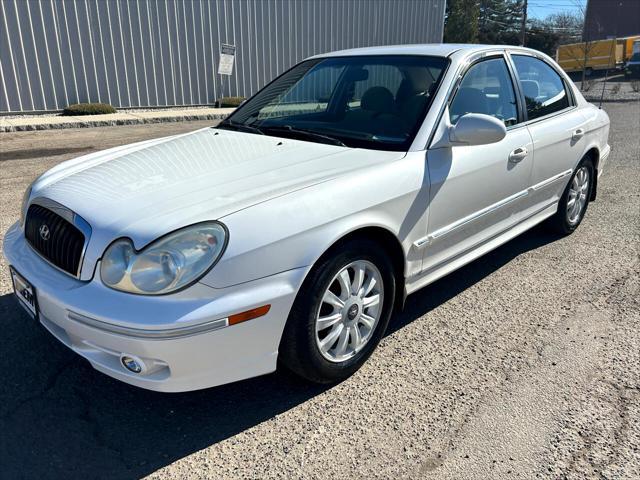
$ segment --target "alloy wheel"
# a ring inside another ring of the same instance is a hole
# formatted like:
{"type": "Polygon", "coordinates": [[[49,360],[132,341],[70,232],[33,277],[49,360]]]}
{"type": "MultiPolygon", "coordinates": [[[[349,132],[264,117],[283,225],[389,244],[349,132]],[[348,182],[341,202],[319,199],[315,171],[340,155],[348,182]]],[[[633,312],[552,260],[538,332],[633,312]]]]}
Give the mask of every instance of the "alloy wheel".
{"type": "Polygon", "coordinates": [[[567,201],[567,220],[570,225],[574,225],[578,223],[586,206],[588,199],[590,180],[590,174],[589,170],[586,166],[582,166],[577,171],[573,178],[569,191],[567,201]]]}
{"type": "Polygon", "coordinates": [[[384,287],[381,273],[373,263],[365,260],[357,260],[344,267],[334,276],[323,296],[317,313],[315,325],[317,347],[324,358],[332,362],[342,362],[351,358],[364,348],[371,338],[382,312],[384,287]]]}

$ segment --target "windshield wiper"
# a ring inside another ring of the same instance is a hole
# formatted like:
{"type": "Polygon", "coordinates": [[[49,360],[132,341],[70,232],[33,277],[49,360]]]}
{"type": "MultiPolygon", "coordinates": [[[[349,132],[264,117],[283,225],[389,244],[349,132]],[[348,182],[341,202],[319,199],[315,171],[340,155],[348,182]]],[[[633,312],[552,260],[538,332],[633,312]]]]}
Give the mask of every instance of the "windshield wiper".
{"type": "Polygon", "coordinates": [[[263,126],[262,130],[267,132],[280,133],[290,133],[302,137],[315,140],[334,145],[346,147],[346,145],[339,139],[331,136],[325,135],[309,130],[297,128],[287,125],[274,125],[272,126],[263,126]]]}
{"type": "Polygon", "coordinates": [[[265,135],[263,131],[257,127],[231,121],[232,120],[225,120],[216,127],[213,128],[220,128],[241,131],[263,135],[265,135]]]}

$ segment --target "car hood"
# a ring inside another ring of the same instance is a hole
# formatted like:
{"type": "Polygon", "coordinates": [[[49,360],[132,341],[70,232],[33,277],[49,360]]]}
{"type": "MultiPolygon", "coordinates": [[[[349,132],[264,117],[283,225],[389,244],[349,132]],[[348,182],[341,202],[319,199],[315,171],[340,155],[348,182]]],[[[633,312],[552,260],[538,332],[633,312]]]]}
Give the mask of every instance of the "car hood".
{"type": "Polygon", "coordinates": [[[107,245],[116,238],[127,236],[140,248],[167,232],[201,221],[219,219],[234,212],[285,194],[325,181],[354,170],[403,157],[405,153],[357,149],[211,128],[207,128],[183,135],[154,140],[94,153],[60,164],[35,181],[31,198],[46,197],[66,206],[85,219],[92,226],[92,236],[84,262],[99,258],[107,245]]]}

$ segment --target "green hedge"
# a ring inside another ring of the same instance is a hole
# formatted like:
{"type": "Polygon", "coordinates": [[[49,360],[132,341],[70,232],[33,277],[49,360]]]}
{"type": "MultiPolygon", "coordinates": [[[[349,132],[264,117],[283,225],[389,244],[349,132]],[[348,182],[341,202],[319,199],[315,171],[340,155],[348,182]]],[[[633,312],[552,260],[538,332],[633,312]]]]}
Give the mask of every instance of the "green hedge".
{"type": "Polygon", "coordinates": [[[73,116],[86,115],[90,115],[107,114],[116,113],[116,109],[109,104],[99,103],[80,103],[70,105],[63,110],[63,115],[73,116]]]}
{"type": "Polygon", "coordinates": [[[222,97],[215,102],[215,106],[219,108],[227,108],[238,107],[245,99],[245,97],[222,97]]]}

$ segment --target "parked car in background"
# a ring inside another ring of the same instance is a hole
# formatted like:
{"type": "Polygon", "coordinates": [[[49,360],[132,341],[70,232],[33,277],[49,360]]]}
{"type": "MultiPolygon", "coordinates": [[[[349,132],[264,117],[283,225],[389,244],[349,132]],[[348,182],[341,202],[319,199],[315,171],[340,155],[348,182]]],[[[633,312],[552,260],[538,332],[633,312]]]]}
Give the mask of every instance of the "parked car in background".
{"type": "Polygon", "coordinates": [[[625,66],[625,77],[630,78],[640,78],[640,40],[633,45],[638,47],[637,49],[625,66]]]}
{"type": "Polygon", "coordinates": [[[630,36],[619,39],[619,43],[622,43],[623,49],[623,62],[628,62],[634,54],[640,51],[640,35],[630,36]]]}
{"type": "Polygon", "coordinates": [[[335,52],[306,59],[267,85],[215,128],[109,149],[60,164],[36,179],[24,195],[21,219],[5,234],[4,249],[20,304],[60,341],[88,360],[95,369],[128,383],[157,391],[183,391],[209,387],[274,371],[279,364],[315,382],[335,382],[350,376],[367,360],[383,337],[393,312],[402,307],[405,297],[546,220],[560,234],[570,234],[580,225],[609,156],[607,114],[587,102],[555,61],[537,51],[515,47],[444,44],[379,47],[335,52]]]}

